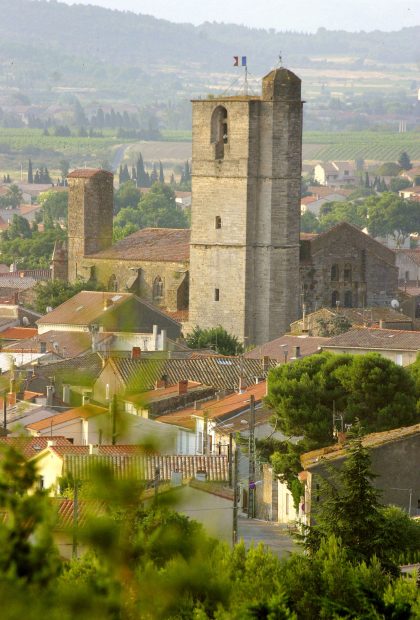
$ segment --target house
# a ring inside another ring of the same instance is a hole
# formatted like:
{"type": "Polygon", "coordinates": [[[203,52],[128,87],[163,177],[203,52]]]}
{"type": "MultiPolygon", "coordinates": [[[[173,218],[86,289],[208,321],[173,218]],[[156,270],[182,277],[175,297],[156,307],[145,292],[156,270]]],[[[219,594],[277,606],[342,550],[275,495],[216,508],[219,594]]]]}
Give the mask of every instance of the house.
{"type": "Polygon", "coordinates": [[[116,479],[135,480],[146,482],[151,482],[157,479],[161,481],[170,481],[174,473],[181,474],[181,478],[186,479],[195,477],[199,471],[203,472],[209,481],[228,481],[228,465],[226,456],[145,455],[141,447],[130,445],[71,446],[49,445],[30,460],[36,463],[38,473],[44,488],[49,489],[52,495],[58,494],[61,478],[69,476],[82,481],[91,479],[98,467],[108,467],[116,479]]]}
{"type": "MultiPolygon", "coordinates": [[[[152,304],[130,293],[123,293],[88,291],[82,291],[56,308],[37,321],[39,335],[41,335],[48,331],[105,332],[133,332],[150,335],[156,341],[157,335],[155,326],[159,326],[162,331],[161,338],[164,342],[166,335],[175,340],[180,336],[180,324],[152,304]]],[[[160,348],[164,348],[163,343],[160,348]]]]}
{"type": "Polygon", "coordinates": [[[302,318],[291,324],[290,329],[293,334],[308,334],[314,337],[324,336],[326,331],[331,323],[338,324],[343,321],[353,327],[380,327],[386,329],[398,329],[413,330],[413,321],[411,317],[391,308],[381,307],[377,306],[368,308],[348,308],[344,307],[332,308],[322,308],[306,315],[302,318]]]}
{"type": "Polygon", "coordinates": [[[317,216],[320,214],[321,207],[328,202],[342,202],[346,201],[352,190],[339,189],[335,190],[329,189],[325,192],[325,187],[320,188],[312,187],[312,196],[306,196],[301,199],[301,213],[310,212],[317,216]]]}
{"type": "Polygon", "coordinates": [[[349,161],[333,161],[315,165],[314,170],[314,178],[320,185],[332,187],[337,186],[354,184],[355,180],[355,168],[353,163],[349,161]]]}
{"type": "Polygon", "coordinates": [[[397,364],[401,366],[406,366],[414,362],[420,349],[420,331],[415,331],[369,328],[354,328],[347,332],[331,338],[323,347],[323,350],[335,353],[339,353],[362,354],[372,352],[376,352],[397,364]]]}
{"type": "Polygon", "coordinates": [[[63,446],[72,446],[71,442],[63,436],[56,436],[52,437],[48,436],[42,437],[23,436],[21,435],[17,437],[9,437],[0,436],[0,451],[8,447],[12,448],[18,451],[28,460],[36,456],[50,445],[63,446]]]}
{"type": "Polygon", "coordinates": [[[400,176],[409,180],[413,185],[414,186],[418,184],[418,180],[420,179],[420,166],[417,166],[413,167],[409,170],[405,170],[401,171],[399,176],[400,176]]]}
{"type": "MultiPolygon", "coordinates": [[[[419,201],[420,199],[420,185],[415,185],[415,186],[403,189],[398,192],[400,197],[411,200],[419,201]]],[[[420,179],[420,174],[419,177],[420,179]]]]}
{"type": "Polygon", "coordinates": [[[157,381],[166,381],[167,386],[174,385],[183,380],[193,381],[220,390],[231,391],[255,383],[256,378],[265,378],[270,368],[276,365],[275,360],[248,359],[244,357],[230,357],[211,355],[206,357],[200,356],[187,359],[150,359],[142,358],[138,359],[116,358],[108,359],[94,384],[93,391],[93,399],[98,402],[105,402],[108,395],[118,394],[122,397],[132,394],[136,394],[153,389],[157,381]]]}
{"type": "MultiPolygon", "coordinates": [[[[306,334],[293,335],[287,334],[283,336],[265,344],[257,347],[245,353],[244,357],[248,359],[261,359],[265,357],[276,361],[279,365],[288,361],[302,358],[319,352],[322,348],[323,344],[330,339],[306,334]]],[[[296,325],[297,321],[290,326],[296,325]]]]}
{"type": "MultiPolygon", "coordinates": [[[[381,491],[380,501],[386,505],[397,505],[411,516],[420,514],[420,424],[367,435],[363,438],[362,442],[365,447],[369,448],[373,472],[376,477],[371,481],[375,488],[381,491]]],[[[319,492],[320,479],[328,476],[328,470],[330,466],[340,469],[346,457],[347,443],[339,443],[332,446],[302,454],[301,461],[305,474],[302,478],[305,486],[304,499],[306,525],[310,524],[312,513],[316,511],[316,504],[320,501],[319,492]]]]}

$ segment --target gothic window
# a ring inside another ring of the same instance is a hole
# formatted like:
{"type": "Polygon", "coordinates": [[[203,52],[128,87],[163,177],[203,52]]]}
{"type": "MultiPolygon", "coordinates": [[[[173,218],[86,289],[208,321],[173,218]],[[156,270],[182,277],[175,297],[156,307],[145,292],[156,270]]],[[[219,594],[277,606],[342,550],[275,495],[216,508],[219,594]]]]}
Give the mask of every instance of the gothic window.
{"type": "Polygon", "coordinates": [[[345,264],[344,269],[344,281],[347,282],[351,282],[352,280],[352,268],[351,264],[345,264]]]}
{"type": "Polygon", "coordinates": [[[337,306],[337,301],[339,304],[339,294],[336,290],[332,292],[331,303],[331,307],[333,307],[333,308],[337,306]]]}
{"type": "Polygon", "coordinates": [[[153,299],[156,300],[163,298],[163,294],[164,288],[162,279],[158,276],[154,279],[153,286],[153,299]]]}
{"type": "Polygon", "coordinates": [[[118,290],[118,282],[116,277],[115,274],[112,274],[108,282],[108,290],[113,292],[118,290]]]}
{"type": "Polygon", "coordinates": [[[331,268],[331,281],[338,281],[339,279],[339,268],[337,264],[333,264],[331,268]]]}
{"type": "Polygon", "coordinates": [[[345,291],[344,300],[344,306],[350,308],[352,307],[352,292],[350,291],[345,291]]]}
{"type": "Polygon", "coordinates": [[[220,216],[216,216],[215,219],[215,228],[217,229],[221,229],[222,225],[222,221],[220,216]]]}
{"type": "Polygon", "coordinates": [[[211,141],[215,146],[215,159],[223,159],[224,155],[224,145],[228,143],[228,125],[227,110],[222,106],[218,106],[213,112],[211,122],[211,141]]]}

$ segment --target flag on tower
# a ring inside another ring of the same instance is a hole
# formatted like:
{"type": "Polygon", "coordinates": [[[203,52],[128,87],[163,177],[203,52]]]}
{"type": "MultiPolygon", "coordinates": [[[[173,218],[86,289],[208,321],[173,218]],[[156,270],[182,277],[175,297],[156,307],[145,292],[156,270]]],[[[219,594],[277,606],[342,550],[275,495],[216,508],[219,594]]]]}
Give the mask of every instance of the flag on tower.
{"type": "Polygon", "coordinates": [[[246,67],[247,65],[247,57],[245,56],[240,57],[238,56],[234,56],[234,62],[233,66],[240,66],[239,64],[239,60],[241,57],[241,66],[246,67]]]}

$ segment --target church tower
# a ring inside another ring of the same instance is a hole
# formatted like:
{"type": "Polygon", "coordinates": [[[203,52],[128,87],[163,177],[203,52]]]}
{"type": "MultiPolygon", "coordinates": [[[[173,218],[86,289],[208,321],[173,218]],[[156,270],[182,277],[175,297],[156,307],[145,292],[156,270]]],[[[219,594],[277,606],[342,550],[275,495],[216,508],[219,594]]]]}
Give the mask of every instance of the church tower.
{"type": "Polygon", "coordinates": [[[266,343],[288,331],[290,323],[298,317],[299,299],[299,236],[301,180],[302,124],[301,80],[286,68],[277,68],[262,79],[262,97],[245,95],[193,101],[192,225],[190,255],[190,325],[210,328],[220,324],[246,345],[266,343]]]}
{"type": "Polygon", "coordinates": [[[80,269],[81,260],[85,256],[96,253],[111,246],[113,235],[113,173],[100,169],[77,169],[68,175],[69,196],[68,213],[68,282],[75,282],[81,274],[80,269]]]}

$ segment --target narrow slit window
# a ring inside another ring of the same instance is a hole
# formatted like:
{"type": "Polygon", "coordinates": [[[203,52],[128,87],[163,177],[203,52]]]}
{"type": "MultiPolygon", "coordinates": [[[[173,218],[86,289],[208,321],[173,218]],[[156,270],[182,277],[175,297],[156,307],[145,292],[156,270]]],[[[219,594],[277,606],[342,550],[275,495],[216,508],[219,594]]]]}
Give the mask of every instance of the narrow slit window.
{"type": "Polygon", "coordinates": [[[221,216],[216,216],[215,219],[215,228],[217,229],[221,229],[222,225],[222,223],[221,216]]]}
{"type": "Polygon", "coordinates": [[[218,302],[219,300],[219,288],[215,288],[214,293],[214,301],[218,302]]]}

